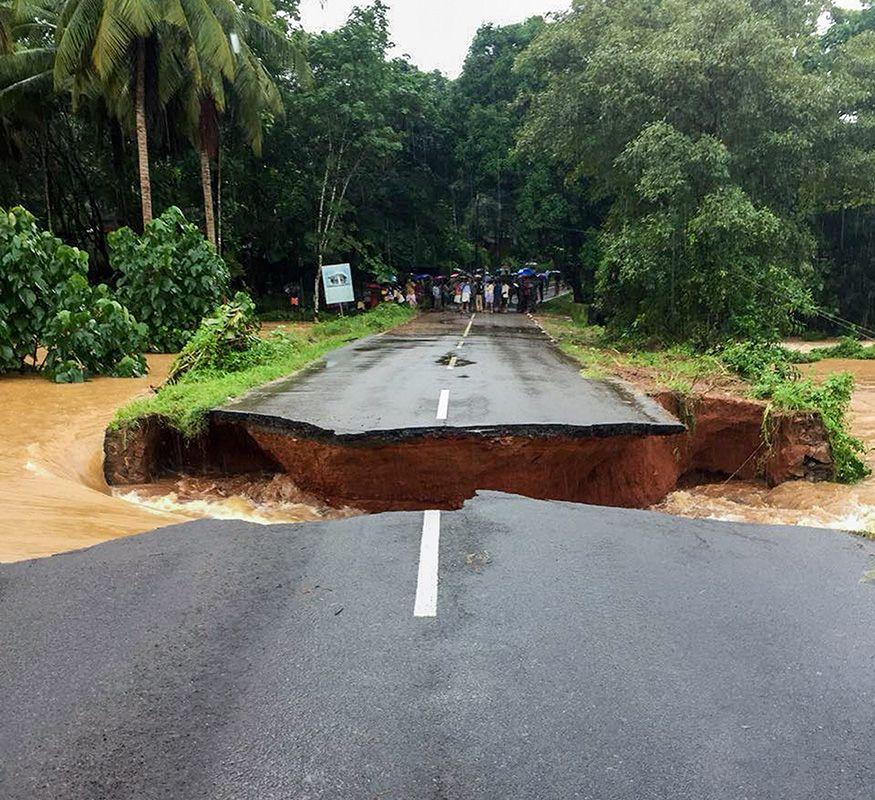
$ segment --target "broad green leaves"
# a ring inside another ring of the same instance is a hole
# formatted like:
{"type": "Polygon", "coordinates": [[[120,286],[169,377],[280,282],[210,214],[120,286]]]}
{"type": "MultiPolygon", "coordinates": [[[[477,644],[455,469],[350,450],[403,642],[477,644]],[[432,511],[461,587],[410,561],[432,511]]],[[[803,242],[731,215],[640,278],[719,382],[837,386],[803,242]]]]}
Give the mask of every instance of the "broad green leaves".
{"type": "Polygon", "coordinates": [[[91,286],[83,274],[75,273],[58,287],[58,310],[48,322],[42,339],[48,351],[44,366],[47,374],[57,382],[80,382],[90,376],[98,374],[120,377],[134,377],[146,374],[146,363],[142,353],[145,341],[146,327],[135,320],[128,310],[112,297],[106,285],[91,286]]]}
{"type": "Polygon", "coordinates": [[[28,360],[33,368],[37,366],[40,346],[46,350],[43,366],[49,376],[60,382],[81,381],[94,374],[129,376],[145,374],[145,362],[141,354],[145,331],[122,305],[112,298],[106,285],[91,287],[87,281],[88,254],[63,244],[49,233],[39,230],[32,215],[20,207],[6,211],[0,208],[0,372],[23,368],[28,360]]]}
{"type": "Polygon", "coordinates": [[[171,207],[147,226],[143,235],[139,236],[128,228],[122,228],[108,236],[112,265],[120,274],[117,287],[119,298],[147,328],[148,347],[153,351],[166,352],[179,350],[190,337],[202,319],[220,303],[227,293],[229,278],[228,268],[194,225],[188,222],[178,208],[171,207]]]}

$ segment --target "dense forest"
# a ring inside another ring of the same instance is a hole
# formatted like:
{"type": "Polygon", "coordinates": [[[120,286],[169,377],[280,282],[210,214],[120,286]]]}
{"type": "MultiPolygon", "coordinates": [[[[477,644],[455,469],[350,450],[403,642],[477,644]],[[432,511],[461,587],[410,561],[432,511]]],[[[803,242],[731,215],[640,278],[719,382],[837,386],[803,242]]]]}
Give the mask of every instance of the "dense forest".
{"type": "Polygon", "coordinates": [[[277,296],[292,282],[311,294],[317,265],[342,260],[379,279],[411,272],[490,269],[534,261],[560,269],[597,319],[627,334],[696,341],[725,337],[777,336],[793,325],[875,327],[875,263],[875,10],[837,10],[803,0],[576,0],[567,14],[478,30],[458,80],[422,71],[405,59],[392,56],[386,9],[380,1],[357,9],[336,31],[312,35],[300,29],[294,0],[0,0],[0,207],[24,206],[61,240],[88,252],[88,280],[118,283],[108,243],[117,228],[137,229],[171,206],[200,227],[228,266],[232,283],[261,298],[277,296]]]}

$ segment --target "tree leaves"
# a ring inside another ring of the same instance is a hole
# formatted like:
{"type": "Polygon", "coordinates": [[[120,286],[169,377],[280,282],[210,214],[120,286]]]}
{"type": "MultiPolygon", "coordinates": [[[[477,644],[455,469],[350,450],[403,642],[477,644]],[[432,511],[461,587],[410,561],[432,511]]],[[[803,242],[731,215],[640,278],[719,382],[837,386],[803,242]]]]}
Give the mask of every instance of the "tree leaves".
{"type": "Polygon", "coordinates": [[[172,206],[147,226],[141,237],[128,228],[119,229],[108,237],[112,265],[120,274],[117,286],[118,298],[146,325],[146,338],[149,349],[158,352],[175,352],[183,346],[198,326],[201,320],[221,302],[227,292],[229,277],[227,266],[194,225],[188,222],[178,208],[172,206]]]}

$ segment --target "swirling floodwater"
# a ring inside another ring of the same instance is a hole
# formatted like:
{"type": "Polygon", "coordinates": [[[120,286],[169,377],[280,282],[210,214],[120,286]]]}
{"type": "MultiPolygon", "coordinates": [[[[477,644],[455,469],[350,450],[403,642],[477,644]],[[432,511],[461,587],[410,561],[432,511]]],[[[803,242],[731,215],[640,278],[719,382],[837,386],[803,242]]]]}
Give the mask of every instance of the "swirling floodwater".
{"type": "Polygon", "coordinates": [[[100,378],[81,384],[56,384],[39,375],[5,376],[0,380],[0,502],[0,561],[17,561],[86,547],[103,541],[201,517],[246,519],[255,522],[296,522],[322,518],[327,513],[293,497],[262,506],[244,496],[203,486],[184,492],[172,481],[153,486],[113,493],[105,483],[102,466],[104,430],[118,407],[165,379],[173,355],[151,355],[148,376],[136,379],[100,378]]]}

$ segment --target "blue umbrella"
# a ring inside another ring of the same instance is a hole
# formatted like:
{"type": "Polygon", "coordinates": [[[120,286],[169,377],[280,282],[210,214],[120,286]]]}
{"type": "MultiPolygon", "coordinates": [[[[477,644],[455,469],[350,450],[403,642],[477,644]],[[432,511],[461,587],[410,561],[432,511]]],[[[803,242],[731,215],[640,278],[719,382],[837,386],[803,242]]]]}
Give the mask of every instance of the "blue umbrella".
{"type": "Polygon", "coordinates": [[[523,277],[532,277],[536,275],[535,269],[529,268],[523,268],[518,271],[517,275],[523,277]]]}

